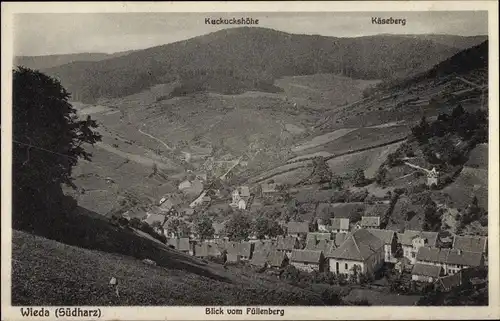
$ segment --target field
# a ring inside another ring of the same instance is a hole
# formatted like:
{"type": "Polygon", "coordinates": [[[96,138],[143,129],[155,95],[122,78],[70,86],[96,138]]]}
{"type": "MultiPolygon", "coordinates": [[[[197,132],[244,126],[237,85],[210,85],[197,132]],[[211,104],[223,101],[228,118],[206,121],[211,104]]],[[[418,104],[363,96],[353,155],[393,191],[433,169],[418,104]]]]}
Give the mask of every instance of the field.
{"type": "Polygon", "coordinates": [[[359,169],[363,169],[367,178],[373,178],[375,175],[378,169],[387,158],[389,154],[394,152],[401,145],[401,141],[393,144],[360,152],[337,157],[331,159],[327,162],[331,170],[334,174],[341,175],[359,169]]]}
{"type": "Polygon", "coordinates": [[[334,155],[337,155],[351,151],[359,150],[391,143],[405,138],[409,133],[409,128],[403,125],[401,126],[395,126],[379,128],[360,128],[350,132],[340,137],[320,146],[300,151],[300,155],[316,153],[321,151],[330,153],[334,155]]]}
{"type": "Polygon", "coordinates": [[[327,108],[333,109],[338,106],[354,102],[360,99],[364,89],[380,82],[377,80],[364,80],[356,79],[334,74],[315,74],[317,75],[295,76],[284,77],[275,81],[275,84],[283,89],[287,97],[297,103],[309,106],[313,108],[323,108],[324,104],[329,106],[327,108]]]}

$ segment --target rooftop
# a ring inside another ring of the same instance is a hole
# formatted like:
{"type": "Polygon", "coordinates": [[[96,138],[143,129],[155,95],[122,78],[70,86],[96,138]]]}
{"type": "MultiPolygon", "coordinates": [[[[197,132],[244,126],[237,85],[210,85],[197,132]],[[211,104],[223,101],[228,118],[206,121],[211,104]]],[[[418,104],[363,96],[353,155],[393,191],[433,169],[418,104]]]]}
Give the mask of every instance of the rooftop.
{"type": "Polygon", "coordinates": [[[302,250],[296,249],[292,251],[291,260],[293,262],[297,262],[316,263],[320,263],[321,259],[322,253],[321,251],[307,250],[302,250]]]}
{"type": "Polygon", "coordinates": [[[416,263],[413,268],[412,270],[412,274],[415,275],[426,276],[430,277],[437,278],[441,275],[442,267],[440,266],[431,265],[427,264],[416,263]]]}
{"type": "Polygon", "coordinates": [[[366,230],[362,229],[359,229],[349,234],[344,242],[338,247],[326,255],[333,258],[351,260],[360,261],[364,261],[377,251],[384,246],[384,242],[374,235],[366,230]]]}

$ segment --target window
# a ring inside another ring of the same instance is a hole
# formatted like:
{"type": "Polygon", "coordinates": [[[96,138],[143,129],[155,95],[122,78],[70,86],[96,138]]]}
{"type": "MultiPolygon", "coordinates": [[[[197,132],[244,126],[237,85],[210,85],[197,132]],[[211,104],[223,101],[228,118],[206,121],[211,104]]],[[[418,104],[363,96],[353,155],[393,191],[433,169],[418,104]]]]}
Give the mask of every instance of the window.
{"type": "Polygon", "coordinates": [[[338,274],[339,270],[339,262],[336,262],[336,271],[338,274]]]}
{"type": "Polygon", "coordinates": [[[414,258],[415,258],[415,253],[411,253],[411,257],[414,258]]]}
{"type": "Polygon", "coordinates": [[[348,270],[348,263],[345,263],[345,269],[348,270]]]}

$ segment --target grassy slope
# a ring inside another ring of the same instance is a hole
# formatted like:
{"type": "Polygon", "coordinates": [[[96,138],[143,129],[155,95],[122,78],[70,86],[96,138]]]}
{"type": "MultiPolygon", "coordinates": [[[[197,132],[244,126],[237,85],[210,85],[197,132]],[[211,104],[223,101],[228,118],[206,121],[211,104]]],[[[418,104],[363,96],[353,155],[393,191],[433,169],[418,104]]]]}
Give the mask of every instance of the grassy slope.
{"type": "Polygon", "coordinates": [[[131,257],[97,251],[93,251],[71,246],[14,230],[13,241],[13,294],[12,299],[14,305],[163,305],[243,305],[266,304],[278,305],[295,304],[316,304],[321,301],[314,295],[279,282],[255,282],[251,286],[247,280],[240,280],[236,277],[219,280],[193,273],[188,270],[171,269],[158,266],[149,266],[131,257]],[[120,298],[116,297],[109,283],[110,277],[116,277],[119,282],[120,298]]]}
{"type": "Polygon", "coordinates": [[[241,275],[230,269],[226,270],[220,265],[203,261],[168,248],[163,244],[145,237],[133,231],[112,226],[97,214],[93,218],[85,214],[80,215],[74,214],[64,221],[54,222],[49,230],[35,232],[48,238],[13,230],[13,304],[20,305],[164,305],[269,304],[281,305],[292,304],[322,304],[321,300],[312,293],[257,274],[241,275]],[[114,276],[119,279],[121,296],[118,300],[108,286],[109,279],[114,276]],[[157,261],[158,266],[152,267],[139,261],[146,258],[157,261]]]}

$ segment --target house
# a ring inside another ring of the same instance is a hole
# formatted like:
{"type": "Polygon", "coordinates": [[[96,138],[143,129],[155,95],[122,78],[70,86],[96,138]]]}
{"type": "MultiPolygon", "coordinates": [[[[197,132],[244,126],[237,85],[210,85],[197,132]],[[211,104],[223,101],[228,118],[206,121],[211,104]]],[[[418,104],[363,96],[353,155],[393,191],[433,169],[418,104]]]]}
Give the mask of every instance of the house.
{"type": "Polygon", "coordinates": [[[436,187],[439,183],[439,173],[433,166],[432,170],[428,171],[427,172],[427,185],[429,186],[436,185],[436,187]]]}
{"type": "Polygon", "coordinates": [[[251,265],[262,267],[267,266],[268,258],[268,257],[270,254],[270,252],[264,251],[255,251],[250,262],[251,265]]]}
{"type": "Polygon", "coordinates": [[[203,258],[214,257],[218,257],[222,256],[222,252],[216,244],[205,242],[200,244],[196,244],[194,248],[194,256],[196,257],[203,258]]]}
{"type": "Polygon", "coordinates": [[[203,191],[189,206],[190,208],[194,208],[198,206],[210,204],[211,200],[210,196],[207,195],[207,191],[203,191]]]}
{"type": "Polygon", "coordinates": [[[293,250],[299,248],[299,243],[297,238],[292,236],[285,236],[287,237],[282,236],[278,236],[276,244],[276,250],[283,252],[289,257],[290,257],[293,250]]]}
{"type": "Polygon", "coordinates": [[[378,216],[362,216],[360,223],[358,223],[358,228],[369,229],[379,229],[380,227],[380,217],[378,216]]]}
{"type": "Polygon", "coordinates": [[[419,248],[424,246],[429,247],[437,247],[438,232],[429,232],[410,230],[405,230],[405,233],[398,233],[397,238],[402,248],[403,252],[403,256],[409,259],[411,264],[415,264],[416,260],[416,256],[419,248]]]}
{"type": "Polygon", "coordinates": [[[463,277],[461,271],[455,274],[439,277],[436,283],[437,288],[441,290],[443,292],[447,292],[456,287],[461,285],[463,282],[463,277]]]}
{"type": "Polygon", "coordinates": [[[188,180],[186,180],[182,181],[178,186],[178,189],[181,191],[183,191],[192,187],[192,183],[188,180]]]}
{"type": "Polygon", "coordinates": [[[275,268],[280,269],[284,267],[289,264],[289,259],[288,257],[285,253],[281,252],[275,250],[275,251],[270,252],[268,256],[268,266],[272,268],[275,268]]]}
{"type": "Polygon", "coordinates": [[[463,269],[480,267],[484,265],[484,258],[482,254],[483,253],[462,251],[453,249],[444,249],[425,247],[420,247],[416,257],[416,262],[423,264],[442,266],[445,275],[457,273],[463,269]]]}
{"type": "Polygon", "coordinates": [[[327,253],[326,256],[329,260],[329,267],[331,272],[339,274],[353,274],[356,265],[359,273],[371,274],[375,273],[384,263],[384,242],[380,239],[368,231],[363,229],[358,229],[348,235],[344,242],[339,246],[327,253]]]}
{"type": "Polygon", "coordinates": [[[276,245],[273,240],[256,240],[254,241],[249,241],[252,242],[254,245],[254,252],[262,251],[266,252],[270,252],[276,249],[276,245]]]}
{"type": "Polygon", "coordinates": [[[235,207],[239,209],[244,210],[247,208],[248,202],[250,198],[250,191],[248,187],[249,186],[240,186],[240,187],[234,190],[231,195],[232,195],[232,201],[229,206],[235,207]]]}
{"type": "Polygon", "coordinates": [[[292,252],[290,260],[290,264],[300,270],[308,272],[317,271],[323,271],[325,262],[323,252],[319,251],[303,250],[295,249],[292,252]]]}
{"type": "Polygon", "coordinates": [[[436,281],[443,273],[443,268],[440,266],[430,265],[418,263],[417,263],[413,266],[412,273],[412,280],[415,281],[425,282],[432,283],[436,281]]]}
{"type": "Polygon", "coordinates": [[[228,251],[226,255],[226,262],[231,263],[239,263],[241,260],[241,256],[235,251],[228,251]]]}
{"type": "Polygon", "coordinates": [[[239,256],[239,260],[243,261],[247,261],[251,259],[252,258],[252,254],[254,250],[254,243],[249,242],[245,242],[241,241],[243,242],[223,242],[219,244],[219,248],[226,250],[229,255],[229,253],[236,254],[239,256]]]}
{"type": "Polygon", "coordinates": [[[322,233],[312,232],[307,234],[306,244],[305,249],[310,250],[317,250],[325,252],[330,248],[331,233],[322,233]]]}
{"type": "Polygon", "coordinates": [[[305,238],[309,232],[309,224],[306,222],[288,222],[287,227],[287,234],[294,237],[299,238],[305,238]]]}
{"type": "Polygon", "coordinates": [[[321,232],[308,232],[307,235],[306,240],[311,239],[313,239],[317,241],[324,240],[330,240],[332,236],[332,234],[328,232],[329,233],[321,232]]]}
{"type": "Polygon", "coordinates": [[[329,221],[331,221],[331,231],[334,233],[348,233],[349,231],[349,225],[350,221],[349,218],[333,218],[329,221]]]}
{"type": "Polygon", "coordinates": [[[169,238],[167,241],[167,245],[171,246],[177,250],[184,253],[193,255],[194,250],[190,243],[190,242],[189,238],[169,238]]]}
{"type": "Polygon", "coordinates": [[[368,229],[368,231],[377,237],[384,242],[384,261],[387,262],[396,263],[397,260],[395,259],[394,255],[396,251],[397,247],[397,235],[394,231],[381,229],[368,229]]]}
{"type": "Polygon", "coordinates": [[[453,241],[452,248],[457,250],[471,252],[477,252],[487,254],[487,237],[467,236],[461,236],[455,235],[453,241]]]}

